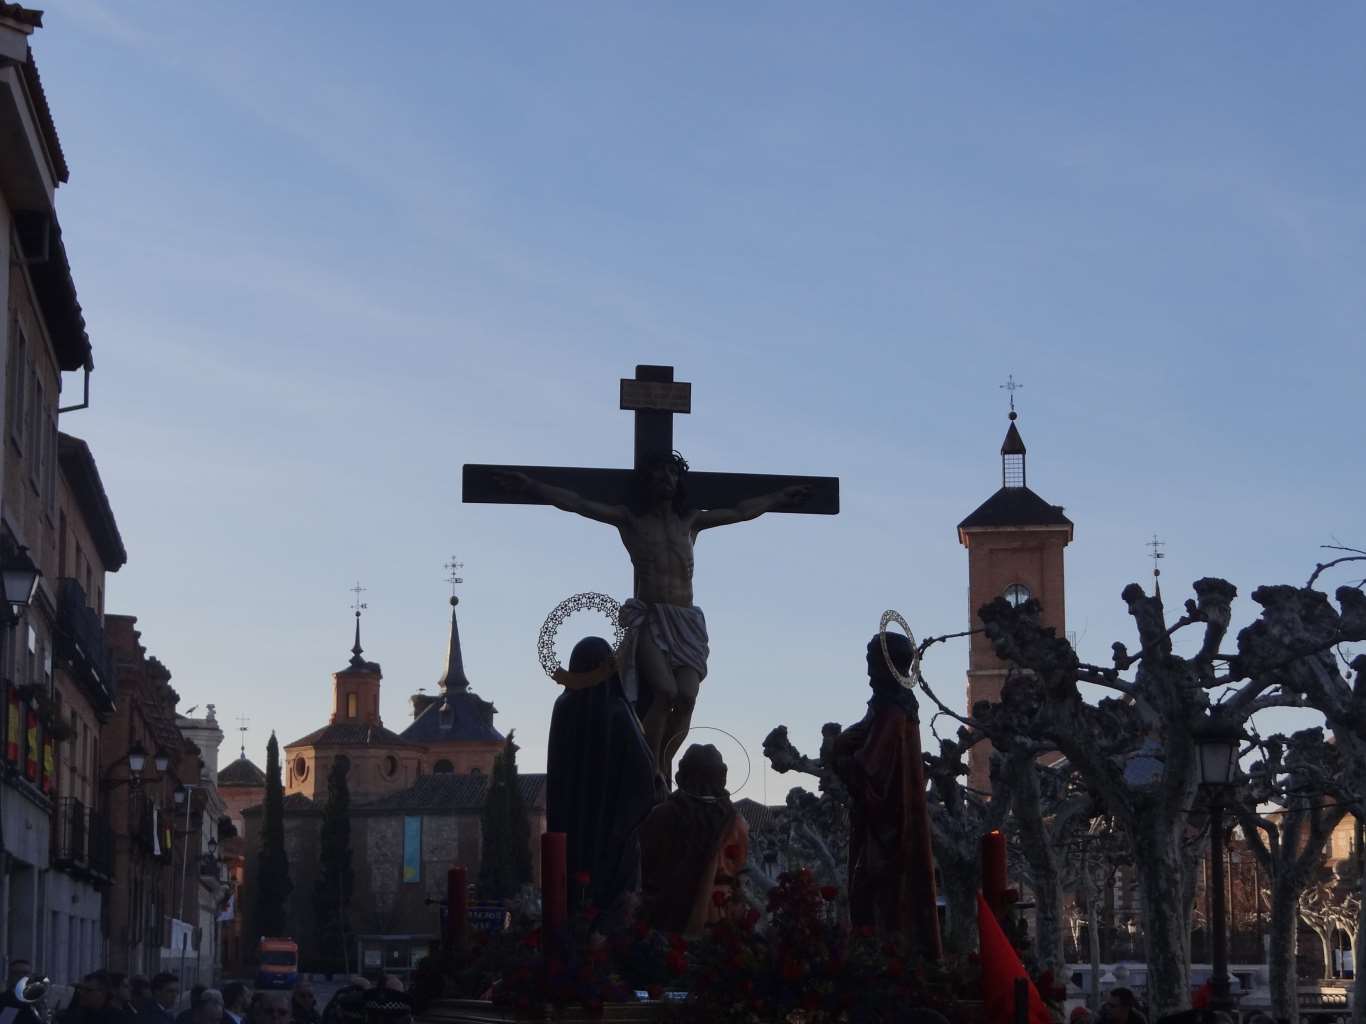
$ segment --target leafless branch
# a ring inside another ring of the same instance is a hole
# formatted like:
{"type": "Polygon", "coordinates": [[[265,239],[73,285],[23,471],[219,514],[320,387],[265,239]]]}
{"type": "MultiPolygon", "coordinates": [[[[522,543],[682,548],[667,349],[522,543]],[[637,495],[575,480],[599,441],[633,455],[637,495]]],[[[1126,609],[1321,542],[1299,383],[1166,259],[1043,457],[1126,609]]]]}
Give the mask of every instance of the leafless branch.
{"type": "Polygon", "coordinates": [[[1324,571],[1337,565],[1349,562],[1366,560],[1366,550],[1337,545],[1320,545],[1321,549],[1348,552],[1348,554],[1326,562],[1318,564],[1305,585],[1306,588],[1311,588],[1317,579],[1324,571]]]}

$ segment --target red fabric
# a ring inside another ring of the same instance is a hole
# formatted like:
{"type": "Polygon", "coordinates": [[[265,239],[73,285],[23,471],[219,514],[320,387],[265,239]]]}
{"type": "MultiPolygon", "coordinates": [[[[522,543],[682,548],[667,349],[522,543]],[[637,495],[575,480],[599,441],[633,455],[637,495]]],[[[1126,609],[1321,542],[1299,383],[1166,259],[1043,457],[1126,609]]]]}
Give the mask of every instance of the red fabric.
{"type": "Polygon", "coordinates": [[[1192,1008],[1197,1009],[1204,1009],[1208,1008],[1213,992],[1212,980],[1208,980],[1196,990],[1192,997],[1192,1008]]]}
{"type": "Polygon", "coordinates": [[[1052,1024],[1052,1017],[1011,944],[984,898],[978,893],[980,953],[982,973],[981,984],[987,1019],[992,1024],[1011,1024],[1014,1020],[1014,982],[1023,977],[1028,982],[1029,1018],[1031,1024],[1052,1024]]]}
{"type": "Polygon", "coordinates": [[[906,935],[911,945],[932,959],[939,959],[941,948],[936,911],[928,816],[924,795],[923,761],[919,743],[919,723],[896,704],[885,702],[871,710],[864,720],[842,733],[834,743],[834,766],[852,796],[849,862],[849,893],[851,922],[855,927],[872,926],[883,936],[906,935]]]}

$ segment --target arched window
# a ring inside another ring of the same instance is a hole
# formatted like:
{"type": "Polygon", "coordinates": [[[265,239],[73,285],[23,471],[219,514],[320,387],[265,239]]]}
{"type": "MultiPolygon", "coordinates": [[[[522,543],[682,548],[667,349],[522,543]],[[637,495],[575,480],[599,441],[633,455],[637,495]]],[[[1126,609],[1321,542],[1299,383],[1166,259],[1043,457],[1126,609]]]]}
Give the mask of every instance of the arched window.
{"type": "Polygon", "coordinates": [[[451,761],[447,759],[442,759],[437,761],[433,767],[433,774],[449,774],[454,773],[454,767],[451,761]]]}

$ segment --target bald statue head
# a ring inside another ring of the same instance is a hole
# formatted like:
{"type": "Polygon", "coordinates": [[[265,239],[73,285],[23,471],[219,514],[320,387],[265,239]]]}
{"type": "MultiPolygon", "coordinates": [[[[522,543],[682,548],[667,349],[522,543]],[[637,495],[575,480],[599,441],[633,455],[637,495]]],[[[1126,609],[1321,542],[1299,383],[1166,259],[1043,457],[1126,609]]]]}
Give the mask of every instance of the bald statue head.
{"type": "Polygon", "coordinates": [[[676,774],[676,782],[679,789],[693,796],[710,797],[726,797],[727,766],[716,747],[710,744],[693,744],[683,755],[679,762],[676,774]]]}

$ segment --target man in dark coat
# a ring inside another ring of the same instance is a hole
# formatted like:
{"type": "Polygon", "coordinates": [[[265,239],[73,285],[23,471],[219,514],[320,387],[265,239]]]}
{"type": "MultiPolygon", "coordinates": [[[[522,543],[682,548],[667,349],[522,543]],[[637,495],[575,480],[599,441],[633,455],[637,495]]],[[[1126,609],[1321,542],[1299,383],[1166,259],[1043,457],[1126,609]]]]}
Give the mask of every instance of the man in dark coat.
{"type": "MultiPolygon", "coordinates": [[[[552,712],[547,755],[548,773],[546,803],[548,831],[567,834],[567,870],[572,893],[578,895],[583,874],[588,877],[587,895],[600,913],[596,928],[605,935],[630,922],[633,900],[640,883],[640,852],[637,828],[656,801],[656,763],[633,708],[624,695],[618,675],[614,671],[601,682],[579,689],[567,689],[557,698],[552,712]]],[[[569,659],[570,673],[591,673],[613,657],[611,646],[601,637],[587,637],[576,645],[569,659]]]]}
{"type": "Polygon", "coordinates": [[[151,982],[151,999],[138,1016],[140,1024],[175,1024],[176,1016],[174,1011],[180,995],[180,986],[176,975],[166,972],[155,975],[151,982]]]}
{"type": "MultiPolygon", "coordinates": [[[[868,677],[873,693],[863,720],[844,731],[831,743],[832,767],[850,793],[849,895],[851,924],[875,927],[881,936],[906,938],[914,950],[936,960],[941,953],[933,875],[933,866],[917,705],[911,689],[901,684],[888,666],[879,634],[867,646],[868,677]]],[[[909,674],[914,655],[909,641],[903,634],[887,633],[887,653],[903,677],[909,674]]]]}

